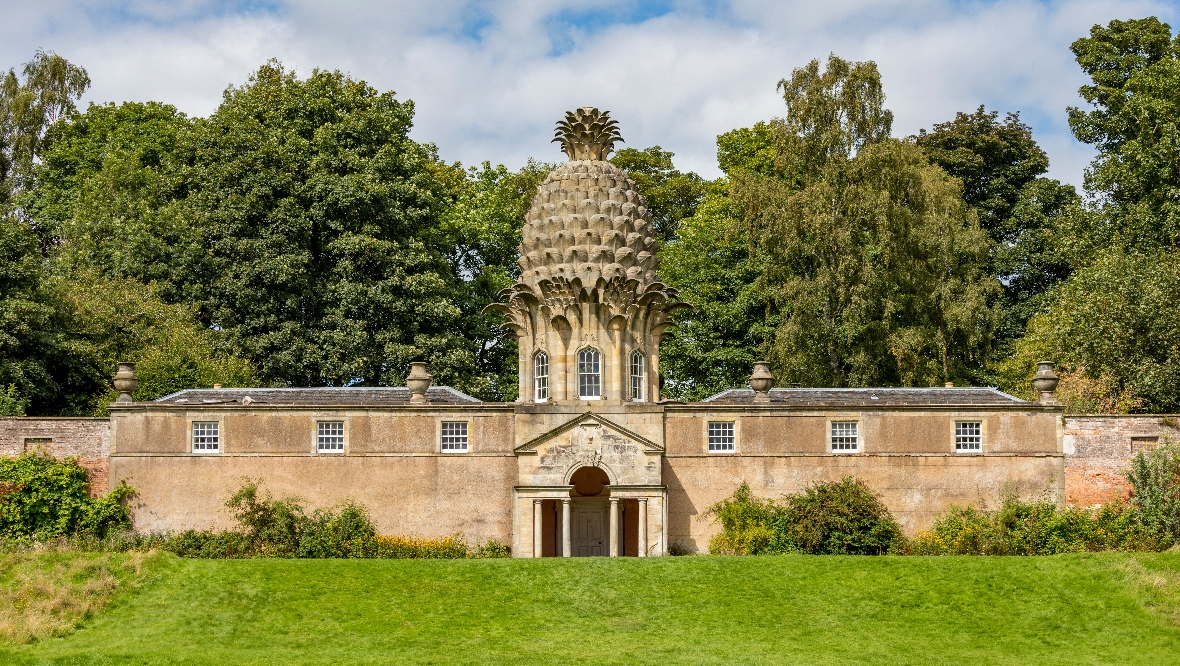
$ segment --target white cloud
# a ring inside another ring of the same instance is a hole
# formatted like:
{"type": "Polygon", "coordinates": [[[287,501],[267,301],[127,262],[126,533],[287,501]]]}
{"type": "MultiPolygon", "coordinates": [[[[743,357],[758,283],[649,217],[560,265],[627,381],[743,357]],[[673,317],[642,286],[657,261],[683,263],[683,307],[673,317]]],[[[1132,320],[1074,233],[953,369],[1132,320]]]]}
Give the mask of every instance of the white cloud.
{"type": "Polygon", "coordinates": [[[774,84],[796,67],[834,52],[848,59],[875,59],[881,68],[897,134],[907,134],[983,104],[1001,111],[1019,110],[1052,160],[1052,175],[1078,185],[1093,151],[1071,139],[1065,120],[1065,106],[1080,103],[1075,91],[1085,80],[1067,47],[1097,22],[1152,15],[1176,22],[1176,4],[1148,0],[1063,2],[1015,0],[982,3],[921,0],[806,2],[741,1],[714,11],[690,1],[643,23],[610,22],[611,15],[628,16],[629,2],[597,3],[598,22],[553,24],[562,7],[583,11],[588,6],[538,2],[356,2],[345,5],[304,0],[240,7],[215,0],[189,0],[183,3],[50,0],[6,6],[0,32],[0,62],[17,67],[38,47],[54,50],[88,68],[95,83],[87,98],[94,101],[157,100],[172,103],[191,115],[209,114],[228,85],[239,84],[268,57],[278,57],[304,74],[313,67],[338,68],[417,102],[416,139],[436,142],[445,158],[474,164],[485,159],[517,166],[530,156],[556,161],[561,154],[549,143],[552,125],[564,110],[587,103],[612,110],[630,147],[660,145],[677,153],[677,165],[715,176],[715,135],[783,112],[774,84]],[[563,38],[554,55],[553,30],[563,38]]]}

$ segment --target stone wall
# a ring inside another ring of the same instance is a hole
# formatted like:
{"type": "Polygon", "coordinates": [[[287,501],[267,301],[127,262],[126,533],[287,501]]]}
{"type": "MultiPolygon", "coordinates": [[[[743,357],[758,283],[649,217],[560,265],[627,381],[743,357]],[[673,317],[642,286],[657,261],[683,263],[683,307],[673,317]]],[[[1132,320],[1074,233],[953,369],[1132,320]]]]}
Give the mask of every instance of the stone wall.
{"type": "Polygon", "coordinates": [[[58,458],[75,457],[90,475],[90,491],[93,496],[104,495],[109,489],[110,421],[105,418],[73,417],[41,418],[37,417],[0,417],[0,456],[12,457],[35,451],[40,451],[58,458]]]}
{"type": "Polygon", "coordinates": [[[1126,498],[1130,488],[1124,475],[1135,453],[1153,448],[1166,437],[1176,441],[1180,432],[1180,418],[1174,415],[1087,415],[1064,417],[1063,449],[1065,456],[1065,491],[1067,504],[1078,506],[1095,506],[1119,497],[1126,498]]]}

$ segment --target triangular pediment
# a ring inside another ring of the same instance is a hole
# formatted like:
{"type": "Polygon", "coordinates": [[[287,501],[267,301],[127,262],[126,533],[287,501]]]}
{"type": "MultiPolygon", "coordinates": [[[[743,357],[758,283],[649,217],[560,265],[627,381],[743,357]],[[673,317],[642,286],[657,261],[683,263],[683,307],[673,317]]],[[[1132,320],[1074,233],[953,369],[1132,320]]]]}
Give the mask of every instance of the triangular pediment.
{"type": "Polygon", "coordinates": [[[591,412],[586,412],[555,428],[515,448],[514,453],[528,453],[535,452],[538,446],[565,433],[586,422],[594,422],[620,435],[641,445],[646,453],[664,453],[665,448],[661,445],[630,430],[598,414],[591,412]]]}

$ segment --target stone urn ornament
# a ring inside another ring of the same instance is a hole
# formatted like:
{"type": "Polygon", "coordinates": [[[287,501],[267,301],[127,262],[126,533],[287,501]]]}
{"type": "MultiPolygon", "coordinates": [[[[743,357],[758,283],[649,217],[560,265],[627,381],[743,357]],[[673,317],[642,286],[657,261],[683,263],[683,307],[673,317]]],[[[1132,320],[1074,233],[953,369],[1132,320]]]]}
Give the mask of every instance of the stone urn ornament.
{"type": "Polygon", "coordinates": [[[427,363],[423,362],[411,362],[411,371],[406,378],[406,385],[411,393],[411,397],[410,402],[414,404],[423,404],[428,403],[425,395],[432,382],[432,375],[427,368],[427,363]]]}
{"type": "Polygon", "coordinates": [[[1060,381],[1054,370],[1054,363],[1049,361],[1042,361],[1037,364],[1037,371],[1033,379],[1034,388],[1039,392],[1040,396],[1036,403],[1048,405],[1059,405],[1060,403],[1053,394],[1060,381]]]}
{"type": "Polygon", "coordinates": [[[754,402],[758,403],[770,403],[769,390],[774,386],[774,378],[770,368],[770,363],[765,361],[759,361],[754,363],[754,370],[749,379],[749,385],[755,392],[754,402]]]}
{"type": "Polygon", "coordinates": [[[120,362],[118,365],[118,370],[114,377],[113,385],[119,393],[115,403],[120,404],[130,403],[134,402],[132,394],[137,387],[139,382],[135,370],[135,363],[125,362],[120,362]]]}

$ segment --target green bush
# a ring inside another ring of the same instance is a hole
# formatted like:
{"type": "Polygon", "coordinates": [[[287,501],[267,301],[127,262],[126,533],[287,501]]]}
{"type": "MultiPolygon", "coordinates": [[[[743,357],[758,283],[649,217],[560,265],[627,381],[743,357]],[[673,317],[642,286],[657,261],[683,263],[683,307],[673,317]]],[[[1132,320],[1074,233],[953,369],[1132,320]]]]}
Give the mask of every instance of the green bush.
{"type": "Polygon", "coordinates": [[[1131,467],[1127,472],[1127,477],[1132,487],[1131,504],[1137,512],[1137,521],[1144,531],[1159,542],[1164,547],[1168,547],[1180,540],[1180,446],[1169,441],[1146,454],[1140,451],[1133,459],[1131,467]]]}
{"type": "Polygon", "coordinates": [[[770,522],[771,539],[769,546],[773,552],[789,552],[798,551],[809,554],[840,554],[881,555],[890,551],[903,537],[899,525],[877,495],[861,480],[846,475],[840,482],[819,483],[808,486],[804,492],[785,496],[770,522]]]}
{"type": "Polygon", "coordinates": [[[45,455],[28,454],[13,458],[0,458],[0,539],[44,539],[76,535],[88,535],[98,538],[105,537],[109,531],[130,527],[129,512],[123,501],[135,492],[123,482],[102,498],[91,498],[88,491],[89,483],[87,471],[72,458],[60,460],[45,455]]]}
{"type": "Polygon", "coordinates": [[[722,531],[710,540],[710,552],[717,554],[759,554],[782,553],[881,555],[888,552],[902,540],[901,529],[886,507],[864,482],[849,476],[837,482],[819,483],[808,486],[803,492],[786,495],[778,501],[754,497],[746,483],[741,484],[734,495],[711,506],[706,513],[722,526],[722,531]]]}
{"type": "Polygon", "coordinates": [[[918,555],[1046,555],[1073,552],[1116,550],[1156,550],[1160,543],[1139,526],[1135,508],[1119,503],[1109,503],[1097,509],[1061,508],[1049,498],[1027,501],[1010,494],[1005,496],[999,509],[994,511],[973,507],[951,506],[937,518],[929,530],[921,531],[900,548],[901,552],[918,555]]]}

